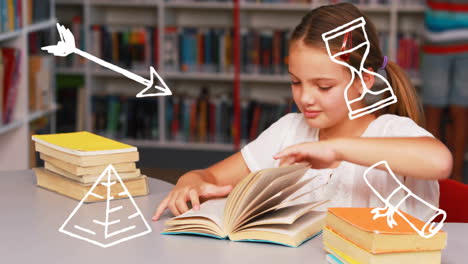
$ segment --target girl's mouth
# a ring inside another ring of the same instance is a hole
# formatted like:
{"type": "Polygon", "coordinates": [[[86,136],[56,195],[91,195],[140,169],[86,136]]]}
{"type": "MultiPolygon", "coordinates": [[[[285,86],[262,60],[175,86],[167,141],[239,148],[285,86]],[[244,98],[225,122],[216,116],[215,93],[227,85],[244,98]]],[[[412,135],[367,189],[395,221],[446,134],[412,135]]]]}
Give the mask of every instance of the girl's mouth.
{"type": "Polygon", "coordinates": [[[318,116],[322,111],[304,111],[304,113],[303,113],[306,118],[314,118],[318,116]]]}

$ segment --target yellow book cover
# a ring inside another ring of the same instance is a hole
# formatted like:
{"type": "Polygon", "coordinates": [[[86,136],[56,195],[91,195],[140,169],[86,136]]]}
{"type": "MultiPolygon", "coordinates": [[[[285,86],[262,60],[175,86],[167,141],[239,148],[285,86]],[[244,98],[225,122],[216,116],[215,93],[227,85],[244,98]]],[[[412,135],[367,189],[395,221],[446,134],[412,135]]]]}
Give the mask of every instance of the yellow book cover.
{"type": "Polygon", "coordinates": [[[9,0],[7,4],[8,20],[8,27],[10,31],[14,31],[15,29],[15,25],[14,21],[15,17],[14,0],[9,0]]]}
{"type": "Polygon", "coordinates": [[[33,135],[32,140],[53,149],[66,153],[78,156],[87,156],[133,152],[137,151],[136,147],[113,140],[101,136],[85,131],[79,132],[65,133],[41,135],[33,135]]]}

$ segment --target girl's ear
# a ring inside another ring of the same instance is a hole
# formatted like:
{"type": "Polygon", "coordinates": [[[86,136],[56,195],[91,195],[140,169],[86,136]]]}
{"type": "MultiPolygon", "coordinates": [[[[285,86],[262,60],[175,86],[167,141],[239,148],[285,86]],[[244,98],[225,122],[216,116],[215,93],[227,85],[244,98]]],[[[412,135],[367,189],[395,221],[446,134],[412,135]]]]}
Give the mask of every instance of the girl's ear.
{"type": "MultiPolygon", "coordinates": [[[[374,85],[375,79],[373,74],[366,73],[365,71],[362,72],[363,80],[364,82],[367,88],[367,89],[371,90],[373,85],[374,85]]],[[[369,71],[373,71],[373,69],[369,67],[369,68],[366,69],[369,71]]],[[[360,93],[361,95],[363,91],[363,87],[361,87],[360,93]]]]}
{"type": "MultiPolygon", "coordinates": [[[[362,77],[367,89],[371,90],[373,85],[374,85],[375,80],[374,75],[367,73],[364,71],[362,71],[362,77]]],[[[355,80],[354,81],[356,85],[355,88],[357,93],[360,95],[362,94],[364,89],[360,80],[358,76],[355,76],[355,80]]],[[[366,70],[373,71],[373,69],[369,67],[369,68],[366,70]]]]}

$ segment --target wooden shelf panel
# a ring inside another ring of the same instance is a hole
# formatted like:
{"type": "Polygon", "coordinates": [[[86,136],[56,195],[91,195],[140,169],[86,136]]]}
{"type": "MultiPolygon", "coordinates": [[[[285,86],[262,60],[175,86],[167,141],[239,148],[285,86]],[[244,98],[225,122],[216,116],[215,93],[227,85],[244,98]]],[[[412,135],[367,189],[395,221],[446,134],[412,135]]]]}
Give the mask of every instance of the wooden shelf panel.
{"type": "Polygon", "coordinates": [[[22,29],[18,29],[14,31],[0,33],[0,41],[7,41],[15,38],[20,36],[22,32],[22,29]]]}
{"type": "Polygon", "coordinates": [[[27,119],[28,122],[31,122],[40,118],[46,116],[55,112],[58,110],[58,106],[57,104],[53,104],[49,109],[43,110],[33,111],[35,112],[30,113],[27,119]]]}
{"type": "Polygon", "coordinates": [[[57,19],[55,18],[51,18],[51,19],[44,21],[39,22],[29,25],[24,28],[27,33],[29,33],[39,31],[50,28],[50,27],[54,27],[57,22],[57,19]]]}
{"type": "Polygon", "coordinates": [[[55,0],[56,5],[57,4],[64,5],[84,5],[84,0],[55,0]]]}
{"type": "Polygon", "coordinates": [[[7,133],[20,127],[21,127],[24,122],[21,120],[18,120],[11,122],[8,124],[4,125],[0,125],[0,135],[3,134],[7,133]]]}
{"type": "Polygon", "coordinates": [[[210,10],[215,9],[228,10],[233,8],[233,3],[213,2],[192,2],[186,1],[188,2],[166,2],[164,5],[165,8],[182,9],[203,9],[210,10]]]}

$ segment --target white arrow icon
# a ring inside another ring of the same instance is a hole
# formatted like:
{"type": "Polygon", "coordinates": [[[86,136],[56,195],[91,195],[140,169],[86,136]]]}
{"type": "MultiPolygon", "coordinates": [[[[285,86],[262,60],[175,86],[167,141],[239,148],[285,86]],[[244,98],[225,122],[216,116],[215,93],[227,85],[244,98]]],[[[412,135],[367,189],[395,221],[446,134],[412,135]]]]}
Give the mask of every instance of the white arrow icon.
{"type": "Polygon", "coordinates": [[[120,73],[129,78],[141,84],[146,86],[146,88],[139,92],[135,97],[163,96],[172,95],[172,93],[166,84],[156,71],[151,65],[150,68],[150,81],[142,77],[124,69],[116,66],[81,50],[75,47],[75,40],[73,35],[70,30],[61,25],[57,23],[57,28],[60,35],[60,41],[58,41],[57,45],[42,47],[42,50],[45,50],[55,55],[64,57],[72,53],[77,54],[113,71],[120,73]],[[143,94],[147,91],[153,87],[160,91],[156,93],[143,94]],[[158,86],[154,84],[154,76],[156,76],[159,81],[163,86],[163,87],[158,86]]]}

